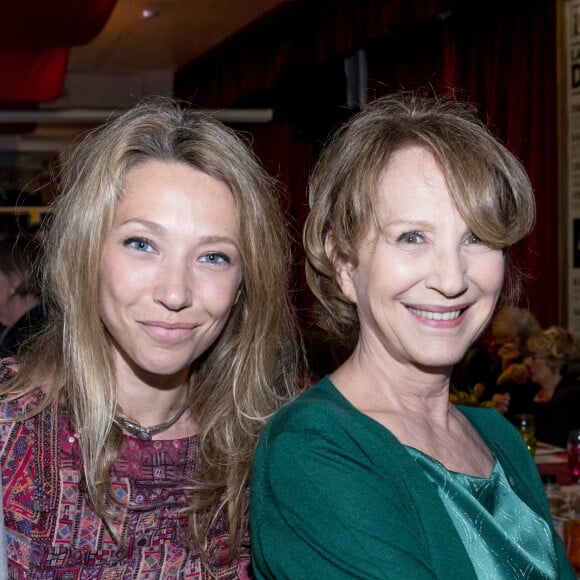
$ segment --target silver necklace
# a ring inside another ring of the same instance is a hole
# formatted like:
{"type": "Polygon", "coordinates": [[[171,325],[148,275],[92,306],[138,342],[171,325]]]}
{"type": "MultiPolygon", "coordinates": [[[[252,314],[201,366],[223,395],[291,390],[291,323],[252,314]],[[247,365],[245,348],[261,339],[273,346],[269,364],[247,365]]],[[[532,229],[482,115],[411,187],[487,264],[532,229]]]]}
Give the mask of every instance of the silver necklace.
{"type": "Polygon", "coordinates": [[[122,417],[115,417],[114,421],[130,434],[144,441],[151,441],[153,436],[168,429],[175,424],[189,406],[187,401],[172,419],[166,422],[161,424],[149,427],[144,427],[138,423],[134,422],[122,417]]]}

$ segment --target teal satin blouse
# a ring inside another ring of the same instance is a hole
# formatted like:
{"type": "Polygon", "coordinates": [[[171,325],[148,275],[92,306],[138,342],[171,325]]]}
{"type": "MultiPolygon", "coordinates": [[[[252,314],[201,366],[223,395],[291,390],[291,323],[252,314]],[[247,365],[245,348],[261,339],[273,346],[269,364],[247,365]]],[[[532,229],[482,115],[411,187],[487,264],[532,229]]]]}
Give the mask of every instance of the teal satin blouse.
{"type": "Polygon", "coordinates": [[[505,579],[513,580],[518,579],[556,579],[558,567],[549,524],[531,509],[512,489],[500,464],[496,461],[489,479],[477,477],[450,471],[438,461],[411,447],[407,447],[408,452],[413,456],[429,478],[437,485],[439,494],[468,553],[479,578],[492,580],[505,579]]]}

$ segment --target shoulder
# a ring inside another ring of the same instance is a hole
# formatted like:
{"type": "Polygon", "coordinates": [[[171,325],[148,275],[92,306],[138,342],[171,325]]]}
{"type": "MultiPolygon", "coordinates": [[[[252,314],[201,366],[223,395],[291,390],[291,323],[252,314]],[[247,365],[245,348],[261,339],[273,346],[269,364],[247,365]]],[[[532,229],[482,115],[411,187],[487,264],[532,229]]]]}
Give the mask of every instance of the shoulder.
{"type": "Polygon", "coordinates": [[[10,380],[16,375],[18,371],[18,367],[16,359],[12,358],[4,358],[0,360],[0,386],[6,383],[10,380]]]}
{"type": "Polygon", "coordinates": [[[564,392],[569,393],[580,393],[580,376],[577,372],[573,372],[564,376],[561,380],[556,389],[555,394],[559,394],[564,392]]]}
{"type": "Polygon", "coordinates": [[[303,392],[295,399],[277,411],[267,425],[266,432],[270,433],[285,432],[296,430],[313,430],[320,431],[330,427],[335,428],[345,421],[356,421],[355,417],[359,414],[337,390],[327,376],[303,392]]]}
{"type": "Polygon", "coordinates": [[[9,383],[18,373],[18,365],[16,359],[12,358],[0,359],[0,421],[7,421],[18,418],[34,410],[40,403],[45,396],[43,390],[38,388],[20,394],[16,391],[11,393],[9,383]]]}
{"type": "Polygon", "coordinates": [[[303,463],[309,461],[318,467],[321,457],[338,456],[344,459],[348,457],[365,462],[368,458],[380,462],[382,456],[389,459],[395,457],[402,462],[410,459],[403,446],[389,430],[351,405],[335,387],[329,379],[326,377],[277,412],[264,429],[256,451],[256,464],[265,462],[287,464],[294,460],[303,463]]]}

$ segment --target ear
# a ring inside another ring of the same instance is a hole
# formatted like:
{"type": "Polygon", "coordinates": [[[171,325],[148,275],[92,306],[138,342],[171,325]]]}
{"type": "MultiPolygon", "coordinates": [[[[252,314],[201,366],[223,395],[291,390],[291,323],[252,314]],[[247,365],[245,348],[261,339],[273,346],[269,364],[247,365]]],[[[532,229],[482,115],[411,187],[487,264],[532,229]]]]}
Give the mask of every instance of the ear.
{"type": "Polygon", "coordinates": [[[355,269],[354,265],[341,258],[336,248],[332,232],[328,232],[325,241],[325,252],[329,260],[333,264],[335,272],[335,279],[345,297],[351,302],[357,304],[357,299],[355,285],[353,281],[353,274],[355,269]]]}

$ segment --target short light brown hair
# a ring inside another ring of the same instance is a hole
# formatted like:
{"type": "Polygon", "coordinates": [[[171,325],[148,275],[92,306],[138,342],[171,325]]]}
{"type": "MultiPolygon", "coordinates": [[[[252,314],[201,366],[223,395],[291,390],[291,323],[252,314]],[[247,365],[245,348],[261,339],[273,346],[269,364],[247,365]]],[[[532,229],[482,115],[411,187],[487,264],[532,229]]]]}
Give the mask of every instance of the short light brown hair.
{"type": "MultiPolygon", "coordinates": [[[[335,133],[323,151],[313,171],[310,183],[310,212],[305,224],[304,241],[307,258],[306,273],[309,286],[320,302],[319,321],[324,328],[351,342],[356,340],[359,328],[356,307],[345,297],[336,281],[335,260],[357,266],[360,242],[377,216],[375,209],[377,187],[381,173],[394,153],[405,147],[417,145],[427,149],[433,155],[446,180],[452,200],[462,218],[474,234],[490,247],[504,250],[528,234],[535,220],[535,204],[530,180],[524,168],[512,153],[493,136],[477,115],[474,106],[456,100],[428,97],[415,93],[397,93],[373,101],[335,133]],[[328,256],[325,246],[328,235],[332,235],[333,255],[328,256]]],[[[506,286],[511,300],[519,293],[520,282],[516,271],[510,268],[506,259],[506,286]]]]}

